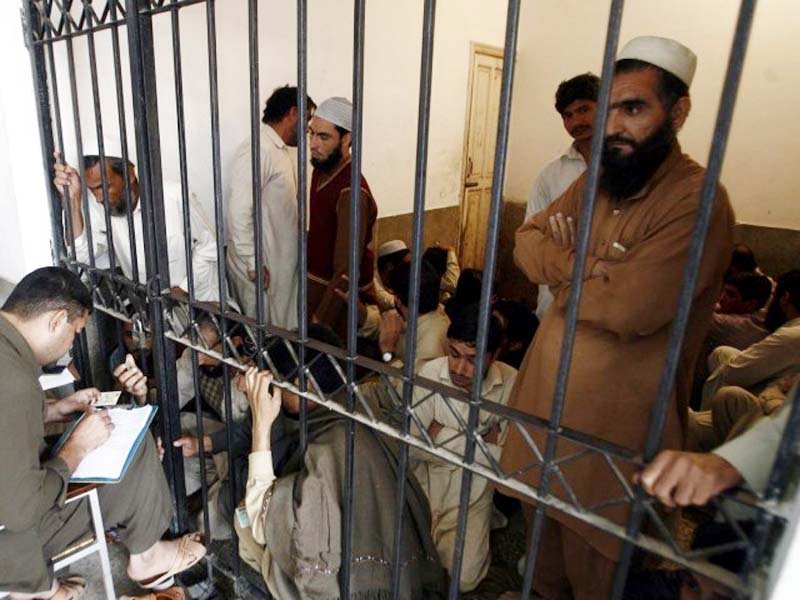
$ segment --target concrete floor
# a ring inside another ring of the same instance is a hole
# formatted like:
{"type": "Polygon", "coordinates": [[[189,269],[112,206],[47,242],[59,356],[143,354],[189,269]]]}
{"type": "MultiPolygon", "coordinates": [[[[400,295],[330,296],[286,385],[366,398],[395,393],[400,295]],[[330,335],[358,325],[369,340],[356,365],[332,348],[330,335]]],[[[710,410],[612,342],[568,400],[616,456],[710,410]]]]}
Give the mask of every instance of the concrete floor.
{"type": "MultiPolygon", "coordinates": [[[[516,572],[516,563],[524,552],[525,540],[525,525],[521,510],[512,510],[509,515],[509,522],[506,527],[494,530],[491,535],[492,565],[486,578],[476,590],[463,596],[465,600],[488,600],[497,598],[502,592],[521,588],[521,579],[516,572]]],[[[187,597],[209,599],[266,598],[256,589],[243,590],[241,585],[237,592],[232,582],[222,574],[216,574],[212,586],[204,583],[192,585],[192,581],[205,580],[206,567],[201,564],[183,577],[180,582],[187,586],[187,597]]],[[[117,596],[143,594],[146,593],[126,577],[127,551],[119,544],[109,544],[109,552],[117,596]]],[[[70,572],[85,577],[89,585],[85,600],[105,600],[99,557],[92,555],[72,565],[70,572]]],[[[211,551],[218,556],[228,556],[231,548],[230,543],[213,543],[211,551]]],[[[259,585],[260,576],[243,565],[243,579],[254,585],[259,585]]]]}

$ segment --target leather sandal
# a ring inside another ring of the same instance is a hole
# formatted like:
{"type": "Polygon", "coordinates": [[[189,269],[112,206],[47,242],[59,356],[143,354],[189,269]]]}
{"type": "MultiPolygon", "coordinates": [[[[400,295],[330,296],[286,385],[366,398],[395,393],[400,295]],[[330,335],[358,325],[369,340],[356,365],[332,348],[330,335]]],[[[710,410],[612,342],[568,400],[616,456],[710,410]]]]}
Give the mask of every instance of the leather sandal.
{"type": "Polygon", "coordinates": [[[174,575],[175,575],[189,568],[201,560],[206,555],[206,547],[200,542],[202,535],[197,532],[185,535],[179,540],[178,550],[172,565],[168,570],[161,574],[149,579],[138,581],[137,584],[146,589],[162,589],[171,587],[174,583],[174,575]]]}
{"type": "Polygon", "coordinates": [[[186,600],[186,595],[183,589],[179,586],[173,586],[165,590],[138,596],[121,596],[118,600],[186,600]]]}
{"type": "Polygon", "coordinates": [[[87,581],[82,577],[75,575],[58,579],[59,586],[57,591],[51,598],[51,600],[77,600],[83,596],[87,588],[87,581]]]}

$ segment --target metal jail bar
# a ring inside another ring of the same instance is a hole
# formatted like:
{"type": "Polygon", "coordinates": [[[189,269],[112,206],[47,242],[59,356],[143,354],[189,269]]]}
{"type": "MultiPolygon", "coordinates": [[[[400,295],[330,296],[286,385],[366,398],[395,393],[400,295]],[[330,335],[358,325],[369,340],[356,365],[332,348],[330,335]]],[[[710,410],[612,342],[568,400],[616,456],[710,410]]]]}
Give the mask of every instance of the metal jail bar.
{"type": "MultiPolygon", "coordinates": [[[[133,281],[96,265],[90,238],[88,266],[77,260],[68,198],[64,207],[51,189],[55,260],[89,274],[98,309],[121,320],[119,289],[146,302],[153,344],[168,475],[176,507],[175,532],[185,529],[187,521],[182,457],[170,444],[180,434],[175,375],[175,344],[191,350],[194,390],[199,390],[198,354],[206,354],[242,370],[229,340],[232,327],[242,327],[257,343],[259,365],[268,363],[264,345],[290,340],[298,343],[298,384],[290,380],[275,383],[301,394],[301,446],[306,446],[306,399],[348,417],[340,585],[343,597],[349,595],[352,546],[354,448],[356,423],[403,442],[396,498],[402,507],[410,448],[422,449],[462,468],[461,504],[449,596],[458,598],[458,581],[468,518],[467,507],[473,474],[515,489],[539,504],[530,534],[522,595],[530,591],[545,509],[551,506],[626,541],[616,579],[614,597],[621,595],[633,549],[637,547],[674,561],[747,593],[753,588],[759,557],[773,525],[784,519],[771,501],[782,496],[797,428],[799,397],[792,399],[793,411],[765,500],[744,497],[743,503],[759,508],[759,523],[754,536],[743,541],[749,551],[749,565],[742,578],[681,551],[668,536],[663,540],[640,532],[642,521],[650,506],[641,491],[621,480],[633,513],[627,526],[616,524],[570,499],[555,498],[548,493],[552,477],[563,477],[554,458],[559,440],[575,441],[587,452],[599,453],[618,474],[618,464],[643,465],[636,453],[560,425],[581,295],[581,276],[575,275],[551,418],[540,419],[480,398],[480,381],[490,313],[490,287],[495,271],[520,7],[520,0],[508,1],[505,56],[485,271],[481,296],[476,378],[471,395],[417,377],[413,371],[420,278],[436,0],[424,1],[414,201],[410,315],[403,372],[357,355],[356,345],[359,249],[354,235],[350,235],[347,349],[335,349],[308,339],[306,193],[308,148],[304,135],[298,138],[298,255],[299,259],[298,330],[295,334],[265,326],[264,301],[259,292],[256,320],[231,313],[225,293],[225,219],[220,146],[216,43],[216,11],[223,6],[211,0],[127,0],[124,7],[115,0],[98,12],[89,1],[24,0],[32,67],[35,73],[45,176],[51,178],[54,118],[59,150],[64,153],[54,45],[66,47],[76,143],[81,164],[83,154],[73,44],[78,37],[88,36],[92,91],[101,160],[105,164],[93,35],[109,28],[114,44],[115,86],[123,159],[127,154],[118,29],[127,26],[142,210],[147,281],[138,281],[135,238],[128,240],[134,260],[133,281]],[[220,304],[218,308],[196,301],[192,263],[179,18],[180,9],[205,2],[217,257],[220,304]],[[159,127],[152,20],[167,12],[171,19],[186,264],[189,281],[189,301],[171,295],[164,214],[159,127]],[[544,454],[532,445],[533,461],[542,467],[545,475],[538,489],[526,485],[494,464],[487,468],[473,461],[481,441],[476,431],[479,410],[497,413],[523,432],[535,429],[548,433],[544,454]],[[468,443],[463,456],[436,446],[427,435],[412,435],[412,393],[417,386],[469,405],[469,420],[462,425],[468,443]],[[401,418],[398,428],[365,411],[355,367],[404,382],[397,400],[401,418]],[[344,406],[307,386],[306,346],[343,362],[347,396],[344,406]],[[168,315],[174,301],[187,307],[193,325],[201,311],[214,315],[222,345],[221,354],[207,347],[192,325],[187,332],[176,331],[168,315]],[[111,289],[112,305],[106,303],[100,287],[111,289]],[[80,7],[79,19],[64,13],[80,7]]],[[[643,460],[651,460],[658,446],[682,342],[715,189],[722,162],[755,2],[742,1],[689,260],[643,460]]],[[[258,1],[248,0],[248,35],[250,126],[258,290],[262,289],[260,150],[258,1]]],[[[354,0],[353,153],[351,180],[351,232],[358,230],[362,143],[365,0],[354,0]]],[[[595,131],[603,131],[623,10],[623,0],[613,0],[610,10],[595,131]]],[[[574,269],[579,275],[586,260],[592,211],[597,192],[602,136],[594,138],[574,269]]],[[[297,119],[303,128],[307,119],[307,0],[297,1],[297,119]]],[[[393,598],[399,595],[402,514],[396,518],[392,571],[393,598]]],[[[208,560],[209,578],[213,566],[239,581],[238,553],[235,544],[227,568],[215,555],[208,560]]],[[[226,369],[223,387],[229,447],[231,404],[229,374],[226,369]]],[[[86,235],[92,237],[86,186],[81,187],[86,235]]],[[[202,476],[203,521],[208,532],[207,487],[202,476]]],[[[109,231],[108,183],[103,175],[106,226],[109,231]]],[[[198,429],[202,436],[201,404],[197,393],[194,400],[198,429]]],[[[81,337],[81,363],[89,359],[85,339],[81,337]]],[[[126,194],[131,194],[126,172],[126,194]]]]}

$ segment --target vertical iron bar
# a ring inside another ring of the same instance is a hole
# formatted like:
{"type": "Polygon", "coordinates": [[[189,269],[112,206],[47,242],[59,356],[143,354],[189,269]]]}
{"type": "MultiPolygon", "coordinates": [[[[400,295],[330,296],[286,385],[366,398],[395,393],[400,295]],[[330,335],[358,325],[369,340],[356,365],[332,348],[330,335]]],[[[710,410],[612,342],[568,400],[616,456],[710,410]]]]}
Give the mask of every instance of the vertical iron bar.
{"type": "MultiPolygon", "coordinates": [[[[256,318],[257,322],[256,337],[258,348],[258,363],[259,369],[264,369],[264,354],[260,351],[263,347],[265,316],[264,263],[263,242],[263,220],[261,162],[261,146],[260,142],[261,126],[259,115],[260,102],[259,65],[258,8],[257,0],[248,0],[248,23],[250,79],[249,83],[251,116],[251,157],[252,185],[254,220],[254,236],[256,279],[255,283],[256,301],[256,318]]],[[[271,126],[265,123],[265,127],[271,126]]]]}
{"type": "MultiPolygon", "coordinates": [[[[70,208],[68,187],[64,186],[61,191],[62,195],[60,201],[57,196],[50,201],[58,204],[58,211],[56,211],[56,204],[52,204],[53,236],[53,243],[61,248],[61,255],[76,260],[75,239],[70,208]],[[61,230],[60,211],[63,211],[66,228],[66,233],[61,230]],[[64,239],[55,239],[63,233],[67,234],[64,239]],[[65,239],[70,241],[65,243],[65,239]]],[[[61,111],[57,75],[53,50],[52,31],[48,28],[46,47],[47,51],[47,57],[49,64],[53,103],[53,112],[56,128],[57,147],[63,161],[65,150],[63,136],[63,128],[61,122],[61,111]]],[[[54,155],[50,153],[49,157],[45,156],[49,170],[45,175],[49,179],[53,172],[50,158],[54,155]]],[[[35,51],[35,47],[31,45],[31,53],[35,51]]],[[[25,1],[25,6],[29,7],[29,1],[25,1]]]]}
{"type": "MultiPolygon", "coordinates": [[[[216,47],[216,0],[206,0],[206,8],[209,80],[212,145],[213,178],[217,251],[218,282],[221,312],[220,326],[223,343],[222,348],[223,357],[227,359],[229,355],[227,340],[227,319],[223,316],[227,312],[226,275],[226,266],[224,246],[225,233],[223,200],[222,196],[220,138],[217,52],[216,47]]],[[[232,449],[233,443],[231,427],[232,411],[229,371],[226,367],[223,371],[224,400],[226,412],[225,417],[226,435],[228,447],[232,449]]],[[[234,462],[233,452],[228,452],[228,461],[230,480],[230,494],[232,506],[236,506],[235,491],[237,487],[237,477],[234,462]]],[[[233,521],[231,521],[232,541],[232,564],[234,573],[238,578],[240,570],[240,563],[238,549],[238,539],[235,533],[233,521]]]]}
{"type": "MultiPolygon", "coordinates": [[[[423,20],[423,33],[421,59],[415,182],[411,256],[410,287],[413,291],[409,296],[404,365],[402,433],[409,435],[411,408],[414,386],[417,332],[419,308],[419,294],[423,248],[424,221],[430,113],[431,85],[435,26],[436,0],[425,0],[423,20]]],[[[407,444],[401,444],[397,493],[397,510],[393,551],[391,595],[394,600],[399,599],[402,570],[402,539],[406,494],[409,448],[407,444]]]]}
{"type": "MultiPolygon", "coordinates": [[[[98,149],[100,160],[99,166],[101,173],[102,201],[103,212],[106,228],[106,238],[110,268],[112,272],[116,272],[116,258],[111,220],[108,191],[108,181],[103,132],[102,116],[98,83],[98,78],[93,28],[93,19],[94,11],[88,9],[87,0],[81,0],[84,7],[84,14],[87,14],[87,47],[89,56],[90,74],[95,125],[98,149]]],[[[81,174],[85,176],[85,172],[81,174]]]]}
{"type": "MultiPolygon", "coordinates": [[[[301,392],[308,390],[305,370],[306,362],[306,345],[308,328],[307,297],[307,169],[308,165],[307,126],[308,121],[307,86],[307,0],[297,0],[297,99],[298,129],[302,127],[302,134],[298,130],[297,149],[298,172],[297,185],[298,229],[298,294],[297,298],[299,347],[298,351],[299,365],[299,384],[301,392]]],[[[304,453],[307,446],[307,401],[305,396],[300,396],[300,446],[304,453]]]]}
{"type": "Polygon", "coordinates": [[[150,311],[150,324],[153,337],[153,355],[158,387],[158,396],[161,409],[162,437],[165,450],[164,464],[173,496],[175,515],[172,526],[173,534],[182,531],[187,521],[185,485],[182,452],[171,444],[180,434],[180,425],[175,366],[175,345],[164,336],[165,328],[164,317],[167,310],[162,291],[170,288],[169,263],[163,192],[154,49],[153,41],[152,16],[139,8],[140,0],[126,0],[126,17],[130,55],[131,80],[139,171],[141,211],[148,285],[147,289],[150,311]]]}
{"type": "MultiPolygon", "coordinates": [[[[179,14],[178,6],[173,5],[170,12],[173,48],[173,70],[175,90],[180,177],[182,197],[182,209],[184,233],[184,248],[189,299],[189,337],[195,343],[203,344],[196,339],[194,325],[196,319],[194,275],[192,265],[192,233],[188,183],[184,99],[182,79],[182,57],[179,14]]],[[[211,539],[208,498],[208,488],[206,478],[206,456],[204,444],[205,439],[202,403],[200,389],[197,350],[191,349],[193,386],[197,436],[200,442],[200,450],[198,454],[200,469],[200,481],[204,531],[208,539],[211,539]]],[[[207,562],[207,581],[213,576],[211,562],[207,562]]]]}
{"type": "MultiPolygon", "coordinates": [[[[358,235],[360,220],[362,133],[365,14],[365,0],[354,0],[353,110],[351,140],[352,152],[350,187],[349,249],[347,332],[347,410],[353,412],[355,404],[354,385],[356,377],[356,366],[354,361],[357,355],[357,308],[360,279],[360,252],[358,235]]],[[[343,510],[342,549],[340,576],[341,598],[350,598],[350,580],[352,561],[352,542],[355,422],[348,418],[345,451],[345,493],[343,510]]]]}
{"type": "MultiPolygon", "coordinates": [[[[716,195],[718,182],[723,162],[755,8],[756,0],[742,0],[736,26],[725,80],[721,96],[709,157],[707,170],[703,181],[697,219],[693,232],[676,314],[671,328],[667,355],[659,385],[656,403],[650,419],[643,457],[645,462],[650,462],[659,449],[664,425],[688,323],[704,247],[716,195]]],[[[638,537],[644,511],[643,505],[644,493],[641,487],[637,485],[633,508],[626,530],[629,539],[625,542],[614,580],[613,598],[621,598],[624,588],[635,544],[631,540],[638,537]]]]}
{"type": "MultiPolygon", "coordinates": [[[[83,234],[87,238],[89,262],[91,268],[88,276],[91,286],[95,286],[97,280],[94,273],[95,261],[93,239],[89,209],[88,192],[85,184],[80,113],[77,90],[74,51],[71,37],[67,37],[66,41],[70,90],[78,160],[77,168],[80,176],[81,197],[84,225],[83,234]]],[[[80,362],[81,372],[81,381],[90,387],[93,383],[88,344],[85,330],[80,334],[79,353],[86,360],[80,362]]],[[[68,18],[65,25],[67,34],[71,33],[71,22],[68,18]]],[[[68,193],[65,201],[71,212],[72,204],[68,193]]],[[[74,236],[74,223],[71,223],[73,228],[73,254],[75,253],[74,236]]],[[[70,0],[67,10],[71,7],[72,2],[70,0]]],[[[64,191],[68,191],[65,185],[64,191]]]]}
{"type": "MultiPolygon", "coordinates": [[[[566,316],[565,332],[560,353],[559,365],[547,437],[539,489],[539,494],[543,497],[548,495],[558,440],[558,434],[565,401],[583,284],[583,277],[600,172],[600,164],[615,60],[623,11],[623,0],[613,0],[610,9],[604,53],[600,87],[594,123],[595,134],[592,139],[586,186],[578,227],[578,235],[572,281],[566,316]]],[[[545,506],[539,502],[536,507],[534,521],[530,528],[522,592],[524,598],[530,593],[545,517],[545,506]]]]}
{"type": "MultiPolygon", "coordinates": [[[[485,367],[493,282],[496,271],[497,249],[503,204],[503,194],[510,116],[521,0],[508,0],[502,79],[493,174],[491,202],[487,235],[486,255],[479,308],[479,320],[467,432],[464,460],[468,465],[474,461],[477,429],[481,402],[483,376],[485,367]]],[[[458,520],[453,559],[450,574],[449,599],[456,600],[459,596],[459,587],[468,516],[468,511],[473,472],[467,470],[462,472],[458,520]]]]}
{"type": "MultiPolygon", "coordinates": [[[[88,193],[85,183],[85,168],[83,154],[83,146],[80,113],[77,89],[73,41],[71,37],[67,37],[66,42],[68,61],[68,68],[73,117],[78,158],[76,167],[79,172],[83,213],[84,229],[83,233],[86,237],[88,247],[89,263],[92,268],[91,279],[94,284],[94,274],[95,262],[93,238],[91,223],[91,217],[89,209],[88,193]]],[[[67,18],[65,26],[68,35],[71,31],[71,21],[67,18]]],[[[71,201],[68,202],[71,211],[71,201]]]]}
{"type": "MultiPolygon", "coordinates": [[[[43,45],[34,45],[34,32],[40,28],[39,12],[31,9],[30,0],[23,0],[23,15],[25,22],[25,41],[28,47],[36,101],[37,118],[42,152],[42,161],[49,200],[52,239],[51,248],[53,263],[57,265],[66,254],[61,219],[61,202],[53,185],[49,183],[52,179],[53,155],[54,149],[49,92],[47,84],[47,63],[43,45]]],[[[54,98],[56,121],[60,148],[61,144],[60,112],[57,97],[54,98]]],[[[52,51],[51,43],[46,46],[52,51]]],[[[55,82],[53,90],[57,90],[55,82]]]]}
{"type": "MultiPolygon", "coordinates": [[[[133,218],[133,200],[131,193],[130,175],[127,166],[129,162],[129,156],[127,142],[127,132],[121,71],[121,66],[118,24],[111,28],[117,107],[122,158],[125,168],[123,177],[125,200],[129,210],[125,212],[128,225],[132,272],[132,279],[136,284],[140,283],[140,276],[137,252],[135,224],[133,218]]],[[[110,6],[112,22],[117,23],[117,0],[112,0],[110,6]]]]}

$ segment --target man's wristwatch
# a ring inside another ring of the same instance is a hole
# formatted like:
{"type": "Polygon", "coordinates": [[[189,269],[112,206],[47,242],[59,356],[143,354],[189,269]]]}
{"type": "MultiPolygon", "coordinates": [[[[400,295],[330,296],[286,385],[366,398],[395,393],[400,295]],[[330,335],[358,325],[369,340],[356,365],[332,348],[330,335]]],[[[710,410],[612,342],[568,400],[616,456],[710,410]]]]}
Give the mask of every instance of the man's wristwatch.
{"type": "Polygon", "coordinates": [[[392,361],[394,357],[394,353],[389,351],[386,351],[382,353],[382,358],[383,362],[388,363],[392,361]]]}

